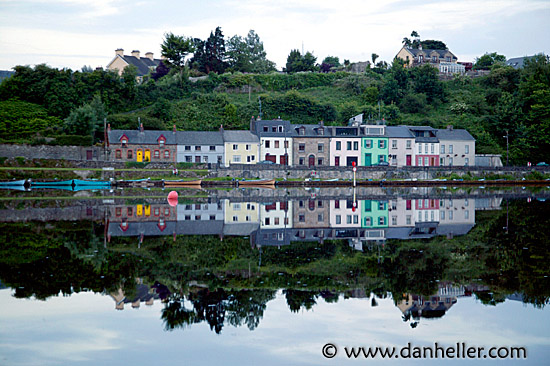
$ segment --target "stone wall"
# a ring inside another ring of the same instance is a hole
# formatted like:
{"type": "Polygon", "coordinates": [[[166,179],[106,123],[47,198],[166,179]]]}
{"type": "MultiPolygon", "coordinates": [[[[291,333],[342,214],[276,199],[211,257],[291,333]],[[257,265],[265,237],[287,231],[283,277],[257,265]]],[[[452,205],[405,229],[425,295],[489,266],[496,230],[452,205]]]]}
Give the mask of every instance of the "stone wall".
{"type": "Polygon", "coordinates": [[[0,144],[0,157],[9,157],[7,158],[23,157],[27,159],[51,159],[83,161],[104,161],[104,151],[102,147],[92,146],[61,146],[39,145],[34,146],[28,145],[22,145],[0,144]]]}

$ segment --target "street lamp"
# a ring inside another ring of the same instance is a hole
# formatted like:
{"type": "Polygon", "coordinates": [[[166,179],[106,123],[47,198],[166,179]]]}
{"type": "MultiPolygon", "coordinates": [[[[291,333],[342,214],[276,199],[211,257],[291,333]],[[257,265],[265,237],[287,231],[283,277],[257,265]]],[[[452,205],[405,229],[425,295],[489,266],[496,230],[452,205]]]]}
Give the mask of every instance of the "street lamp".
{"type": "Polygon", "coordinates": [[[506,166],[510,165],[509,164],[509,133],[507,129],[506,132],[506,136],[502,136],[505,138],[506,138],[507,146],[507,152],[506,156],[507,156],[506,162],[506,166]]]}

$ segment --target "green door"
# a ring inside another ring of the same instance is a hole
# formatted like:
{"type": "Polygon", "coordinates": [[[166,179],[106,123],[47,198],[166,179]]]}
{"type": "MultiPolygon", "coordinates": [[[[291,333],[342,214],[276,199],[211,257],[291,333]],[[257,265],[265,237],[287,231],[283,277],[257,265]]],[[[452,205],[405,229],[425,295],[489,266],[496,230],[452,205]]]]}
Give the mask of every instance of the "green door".
{"type": "Polygon", "coordinates": [[[365,166],[371,166],[372,164],[371,158],[371,154],[369,153],[365,153],[364,167],[365,166]]]}

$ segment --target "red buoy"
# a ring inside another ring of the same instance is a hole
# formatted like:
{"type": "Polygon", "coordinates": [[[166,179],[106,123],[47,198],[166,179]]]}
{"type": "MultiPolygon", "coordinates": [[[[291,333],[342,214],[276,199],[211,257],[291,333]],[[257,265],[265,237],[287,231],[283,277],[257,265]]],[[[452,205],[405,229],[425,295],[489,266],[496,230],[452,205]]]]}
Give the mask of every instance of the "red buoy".
{"type": "Polygon", "coordinates": [[[167,199],[167,200],[170,206],[176,206],[178,203],[178,194],[176,191],[172,191],[168,194],[167,199]]]}

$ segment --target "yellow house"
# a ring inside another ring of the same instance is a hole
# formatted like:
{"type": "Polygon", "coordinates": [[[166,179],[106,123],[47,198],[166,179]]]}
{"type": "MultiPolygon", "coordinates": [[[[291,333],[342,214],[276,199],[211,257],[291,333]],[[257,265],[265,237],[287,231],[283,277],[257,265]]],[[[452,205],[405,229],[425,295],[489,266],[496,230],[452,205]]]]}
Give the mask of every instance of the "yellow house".
{"type": "Polygon", "coordinates": [[[124,50],[119,48],[120,49],[115,50],[115,56],[111,62],[106,66],[107,70],[115,71],[121,76],[123,71],[128,65],[134,65],[137,69],[137,77],[138,82],[142,82],[144,76],[156,70],[161,61],[160,59],[155,59],[152,52],[147,52],[144,57],[140,57],[140,50],[133,50],[130,55],[124,55],[124,50]]]}
{"type": "Polygon", "coordinates": [[[255,164],[258,162],[259,154],[259,137],[248,131],[223,131],[224,143],[224,151],[225,155],[224,164],[227,168],[232,164],[255,164]]]}
{"type": "Polygon", "coordinates": [[[453,53],[448,50],[431,50],[427,49],[423,50],[421,46],[417,49],[404,47],[397,53],[396,58],[402,59],[405,63],[405,67],[410,67],[419,66],[425,64],[429,64],[438,68],[440,63],[448,63],[457,64],[457,57],[453,53]]]}

